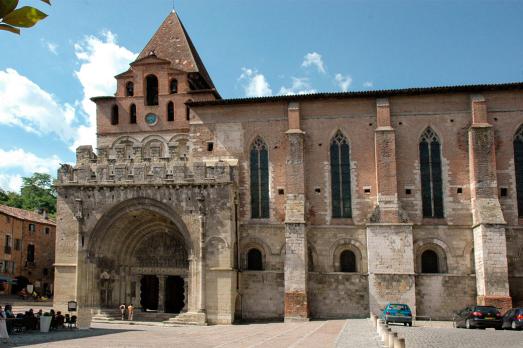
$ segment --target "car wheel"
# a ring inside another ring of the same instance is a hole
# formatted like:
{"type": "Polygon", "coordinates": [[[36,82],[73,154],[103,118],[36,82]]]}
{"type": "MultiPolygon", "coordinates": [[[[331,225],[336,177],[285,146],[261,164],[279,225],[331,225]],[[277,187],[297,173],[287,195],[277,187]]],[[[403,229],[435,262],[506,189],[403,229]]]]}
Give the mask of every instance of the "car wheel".
{"type": "Polygon", "coordinates": [[[406,325],[407,327],[407,323],[403,323],[405,327],[406,325]]]}
{"type": "Polygon", "coordinates": [[[412,327],[412,322],[408,323],[408,326],[411,327],[412,327]]]}
{"type": "Polygon", "coordinates": [[[470,321],[468,318],[465,323],[466,330],[467,329],[472,329],[471,324],[470,326],[470,321]]]}

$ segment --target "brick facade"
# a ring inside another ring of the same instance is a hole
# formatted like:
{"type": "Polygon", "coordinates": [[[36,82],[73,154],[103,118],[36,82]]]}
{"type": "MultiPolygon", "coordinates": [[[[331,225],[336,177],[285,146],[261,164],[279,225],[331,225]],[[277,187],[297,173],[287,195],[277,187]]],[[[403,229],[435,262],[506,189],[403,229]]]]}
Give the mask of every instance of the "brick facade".
{"type": "Polygon", "coordinates": [[[182,235],[189,258],[188,271],[150,269],[151,273],[182,274],[187,285],[188,313],[204,313],[207,323],[230,323],[237,319],[265,319],[306,320],[310,317],[361,317],[377,311],[390,301],[408,303],[418,315],[443,319],[452,317],[452,310],[477,302],[505,306],[523,302],[521,256],[523,240],[517,208],[513,144],[514,134],[523,122],[523,84],[471,86],[221,100],[175,13],[169,16],[130,70],[118,76],[117,97],[95,97],[98,114],[98,154],[85,147],[78,148],[76,167],[64,166],[59,170],[59,205],[57,279],[61,302],[76,297],[84,307],[101,307],[100,292],[108,299],[105,284],[110,283],[111,307],[122,301],[139,301],[139,289],[131,289],[149,269],[137,268],[131,253],[123,253],[117,248],[130,234],[130,246],[138,245],[155,223],[173,229],[173,235],[182,235]],[[423,217],[420,138],[429,128],[438,138],[443,218],[423,217]],[[333,218],[331,141],[341,131],[350,149],[350,162],[341,169],[349,170],[351,217],[333,218]],[[268,217],[251,218],[251,148],[255,139],[262,139],[268,151],[268,217]],[[144,78],[153,73],[159,78],[159,106],[146,106],[144,78]],[[423,273],[423,253],[431,250],[438,256],[437,274],[423,273]],[[248,270],[248,251],[256,247],[261,253],[262,270],[248,270]],[[355,272],[343,272],[341,256],[345,250],[352,252],[355,272]],[[127,112],[131,103],[137,104],[137,124],[129,124],[127,112]],[[175,121],[166,121],[166,102],[175,101],[175,121]],[[119,124],[111,124],[111,109],[115,104],[121,108],[119,124]],[[169,94],[169,79],[177,77],[179,91],[169,94]],[[134,96],[126,96],[125,86],[128,81],[134,81],[134,96]],[[159,118],[155,124],[146,124],[146,113],[155,113],[159,118]],[[62,287],[68,281],[74,281],[79,290],[62,287]],[[500,198],[498,189],[506,187],[508,194],[500,198]],[[182,41],[177,52],[168,47],[182,41]],[[79,289],[87,284],[89,293],[79,289]]]}
{"type": "MultiPolygon", "coordinates": [[[[54,270],[56,225],[54,221],[43,216],[44,215],[6,206],[0,204],[0,259],[2,263],[1,274],[8,277],[15,278],[22,277],[28,280],[29,284],[33,284],[36,291],[40,294],[53,293],[54,270]],[[32,261],[29,255],[29,248],[34,248],[34,257],[32,261]]],[[[3,292],[7,294],[19,290],[19,286],[4,283],[3,292]]]]}

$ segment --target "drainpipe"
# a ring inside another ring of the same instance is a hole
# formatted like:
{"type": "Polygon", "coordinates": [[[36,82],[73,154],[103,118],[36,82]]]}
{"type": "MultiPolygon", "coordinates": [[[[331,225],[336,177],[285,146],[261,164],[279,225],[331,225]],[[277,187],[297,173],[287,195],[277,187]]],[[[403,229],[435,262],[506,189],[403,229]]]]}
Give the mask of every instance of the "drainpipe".
{"type": "Polygon", "coordinates": [[[240,303],[240,318],[243,318],[243,314],[242,295],[240,291],[240,287],[239,287],[241,267],[240,266],[240,248],[239,225],[239,221],[238,217],[239,213],[239,203],[238,205],[239,197],[239,193],[236,193],[234,201],[234,222],[235,226],[236,244],[236,267],[237,271],[236,276],[236,285],[237,295],[239,299],[240,303]]]}

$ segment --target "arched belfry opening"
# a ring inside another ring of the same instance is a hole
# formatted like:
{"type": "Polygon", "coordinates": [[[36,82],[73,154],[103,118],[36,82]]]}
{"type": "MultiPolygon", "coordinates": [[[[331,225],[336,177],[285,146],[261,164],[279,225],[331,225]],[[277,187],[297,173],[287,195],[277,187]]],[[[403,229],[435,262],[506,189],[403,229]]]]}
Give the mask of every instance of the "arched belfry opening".
{"type": "Polygon", "coordinates": [[[91,271],[91,276],[94,281],[91,301],[93,305],[103,308],[117,308],[122,303],[132,303],[143,316],[149,313],[179,313],[188,311],[191,297],[191,277],[192,243],[184,224],[171,209],[158,202],[145,199],[139,199],[130,204],[125,201],[101,218],[94,231],[88,247],[91,271]]]}

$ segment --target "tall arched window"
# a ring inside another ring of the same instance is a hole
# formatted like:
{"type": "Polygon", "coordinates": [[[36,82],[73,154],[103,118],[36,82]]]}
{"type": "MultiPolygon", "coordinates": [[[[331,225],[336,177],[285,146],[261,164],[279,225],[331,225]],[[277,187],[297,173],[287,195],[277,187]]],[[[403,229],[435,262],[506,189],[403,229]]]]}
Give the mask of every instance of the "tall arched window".
{"type": "Polygon", "coordinates": [[[178,81],[176,79],[172,79],[170,82],[170,93],[173,94],[177,93],[178,87],[178,81]]]}
{"type": "Polygon", "coordinates": [[[130,109],[130,123],[132,124],[136,124],[136,106],[135,104],[131,104],[130,109]]]}
{"type": "Polygon", "coordinates": [[[349,250],[344,250],[340,255],[340,271],[343,272],[356,272],[356,258],[355,253],[349,250]]]}
{"type": "Polygon", "coordinates": [[[119,112],[118,107],[117,105],[113,105],[111,111],[111,124],[113,125],[117,125],[119,122],[119,112]]]}
{"type": "Polygon", "coordinates": [[[426,250],[422,253],[421,258],[421,273],[440,273],[439,264],[439,258],[436,252],[432,250],[426,250]]]}
{"type": "Polygon", "coordinates": [[[518,217],[523,217],[523,125],[518,130],[514,138],[513,144],[514,148],[514,157],[515,167],[516,185],[517,198],[518,210],[518,217]]]}
{"type": "Polygon", "coordinates": [[[158,80],[156,76],[154,75],[148,75],[146,78],[146,105],[158,105],[158,80]]]}
{"type": "Polygon", "coordinates": [[[331,184],[332,204],[332,218],[352,218],[351,199],[350,152],[348,140],[339,130],[332,139],[330,147],[331,184]]]}
{"type": "Polygon", "coordinates": [[[171,100],[167,105],[167,121],[174,121],[174,104],[171,100]]]}
{"type": "Polygon", "coordinates": [[[262,254],[258,249],[254,248],[248,251],[247,256],[247,269],[250,270],[263,270],[263,265],[262,254]]]}
{"type": "Polygon", "coordinates": [[[269,184],[268,161],[268,147],[260,137],[256,138],[251,147],[250,154],[250,183],[251,205],[251,218],[269,218],[269,184]]]}
{"type": "Polygon", "coordinates": [[[441,161],[441,147],[439,139],[435,132],[431,128],[427,128],[420,139],[419,146],[420,166],[421,180],[423,217],[428,218],[444,218],[443,205],[442,178],[441,161]]]}
{"type": "Polygon", "coordinates": [[[133,82],[130,81],[126,83],[126,96],[134,96],[134,86],[133,82]]]}

